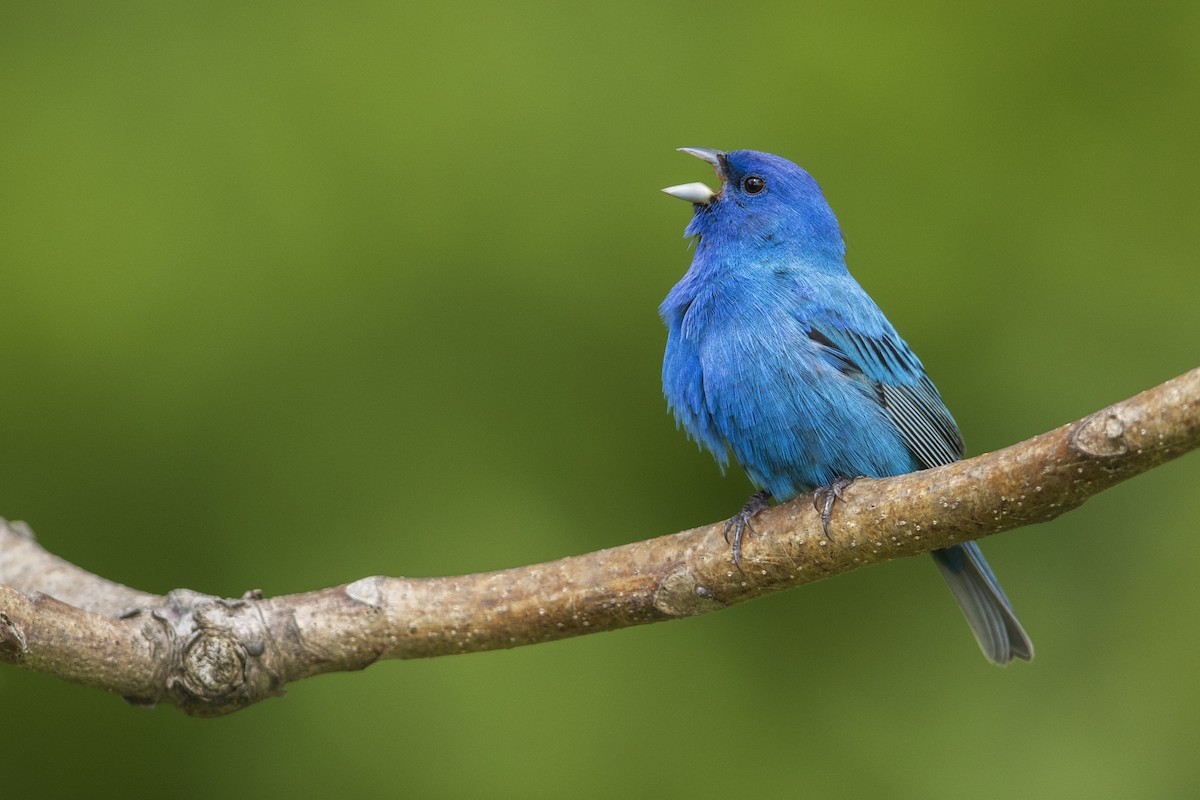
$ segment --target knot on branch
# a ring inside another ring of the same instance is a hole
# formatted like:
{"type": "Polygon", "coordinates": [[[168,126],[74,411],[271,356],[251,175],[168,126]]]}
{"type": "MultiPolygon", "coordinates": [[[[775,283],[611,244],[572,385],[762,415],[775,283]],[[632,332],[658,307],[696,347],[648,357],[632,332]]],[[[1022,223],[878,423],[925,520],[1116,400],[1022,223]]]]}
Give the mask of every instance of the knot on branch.
{"type": "Polygon", "coordinates": [[[262,595],[255,590],[236,600],[224,599],[184,589],[169,592],[164,605],[133,611],[127,617],[147,611],[159,630],[146,630],[146,636],[159,646],[165,633],[169,651],[163,685],[172,702],[188,713],[199,716],[217,716],[232,712],[270,696],[282,695],[281,678],[264,657],[271,638],[257,604],[262,595]]]}
{"type": "Polygon", "coordinates": [[[243,685],[248,655],[244,647],[224,631],[202,631],[187,644],[183,652],[182,669],[176,680],[193,697],[209,701],[226,699],[243,685]]]}
{"type": "Polygon", "coordinates": [[[1131,449],[1125,437],[1127,424],[1117,409],[1109,408],[1088,417],[1077,426],[1071,436],[1070,443],[1073,448],[1087,456],[1099,459],[1108,459],[1126,454],[1131,449]]]}
{"type": "Polygon", "coordinates": [[[700,584],[692,572],[685,564],[680,564],[663,578],[654,594],[653,603],[656,609],[670,617],[678,617],[698,615],[722,608],[724,604],[714,598],[712,589],[700,584]]]}

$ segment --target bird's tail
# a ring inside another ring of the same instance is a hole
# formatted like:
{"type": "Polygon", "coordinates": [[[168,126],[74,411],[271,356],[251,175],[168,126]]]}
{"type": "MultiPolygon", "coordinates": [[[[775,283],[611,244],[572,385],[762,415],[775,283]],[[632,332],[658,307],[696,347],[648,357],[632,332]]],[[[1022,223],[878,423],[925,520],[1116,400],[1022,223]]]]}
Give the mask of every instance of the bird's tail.
{"type": "Polygon", "coordinates": [[[988,660],[999,665],[1005,665],[1015,657],[1028,661],[1033,658],[1034,648],[977,544],[972,541],[944,549],[935,550],[931,553],[965,616],[981,649],[988,660]]]}

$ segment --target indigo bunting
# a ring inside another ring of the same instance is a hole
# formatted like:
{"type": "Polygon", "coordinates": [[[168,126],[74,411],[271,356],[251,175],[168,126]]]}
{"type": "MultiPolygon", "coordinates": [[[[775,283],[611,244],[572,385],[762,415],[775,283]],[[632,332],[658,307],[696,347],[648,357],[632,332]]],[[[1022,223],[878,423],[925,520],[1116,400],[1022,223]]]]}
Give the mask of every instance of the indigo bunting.
{"type": "MultiPolygon", "coordinates": [[[[692,266],[661,303],[660,312],[668,331],[663,368],[664,393],[677,422],[725,468],[731,451],[759,491],[730,522],[734,563],[740,568],[741,540],[751,518],[773,499],[783,501],[816,488],[823,499],[822,521],[827,533],[834,501],[855,476],[885,477],[943,465],[961,458],[965,449],[959,430],[921,363],[874,302],[848,272],[840,226],[814,179],[804,170],[780,156],[748,150],[725,152],[704,148],[680,149],[713,165],[722,186],[718,192],[699,182],[662,190],[694,204],[694,214],[684,233],[696,241],[692,266]]],[[[976,543],[972,541],[932,552],[984,655],[996,665],[1033,657],[1033,647],[976,543]]]]}

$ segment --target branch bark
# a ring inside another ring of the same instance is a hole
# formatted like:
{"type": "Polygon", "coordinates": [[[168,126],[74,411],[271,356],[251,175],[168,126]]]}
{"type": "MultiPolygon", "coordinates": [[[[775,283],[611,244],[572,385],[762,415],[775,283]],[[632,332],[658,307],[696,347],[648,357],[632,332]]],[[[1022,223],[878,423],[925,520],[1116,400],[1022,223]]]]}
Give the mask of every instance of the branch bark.
{"type": "Polygon", "coordinates": [[[854,569],[1055,518],[1105,489],[1200,446],[1200,372],[1199,368],[1070,424],[1005,449],[928,471],[879,480],[859,478],[836,506],[830,537],[825,537],[809,495],[769,509],[759,516],[743,550],[744,574],[734,568],[721,523],[552,562],[471,575],[432,578],[370,577],[332,588],[266,599],[254,591],[236,600],[180,589],[158,597],[98,577],[43,550],[25,524],[0,521],[0,661],[117,693],[136,704],[172,703],[191,715],[214,716],[230,713],[281,692],[289,682],[322,673],[360,669],[384,658],[419,658],[518,646],[699,614],[854,569]]]}

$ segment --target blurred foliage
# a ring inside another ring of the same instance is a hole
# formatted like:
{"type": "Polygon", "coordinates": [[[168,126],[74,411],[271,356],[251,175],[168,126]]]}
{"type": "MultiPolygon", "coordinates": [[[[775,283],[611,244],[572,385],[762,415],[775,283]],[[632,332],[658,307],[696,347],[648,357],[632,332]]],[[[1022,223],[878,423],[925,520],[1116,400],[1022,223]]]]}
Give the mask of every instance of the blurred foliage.
{"type": "MultiPolygon", "coordinates": [[[[928,365],[975,452],[1000,447],[1080,416],[1198,365],[1200,282],[1200,5],[1055,3],[650,4],[7,3],[0,12],[0,289],[5,319],[0,328],[0,515],[29,521],[49,550],[146,591],[185,586],[217,594],[311,590],[369,574],[444,575],[510,566],[628,542],[727,517],[750,492],[740,473],[724,477],[672,426],[659,391],[662,329],[655,308],[691,258],[681,234],[690,210],[657,189],[708,177],[706,167],[671,150],[684,145],[773,150],[802,163],[821,181],[847,235],[851,267],[928,365]]],[[[215,722],[125,707],[118,699],[10,668],[0,670],[5,796],[213,796],[232,787],[261,798],[345,794],[523,797],[706,796],[820,797],[1167,796],[1198,784],[1199,458],[1194,455],[1109,492],[1051,525],[1007,534],[985,544],[1038,647],[1038,661],[1001,670],[987,666],[928,560],[894,563],[696,619],[508,652],[382,666],[294,685],[288,697],[215,722]]]]}

